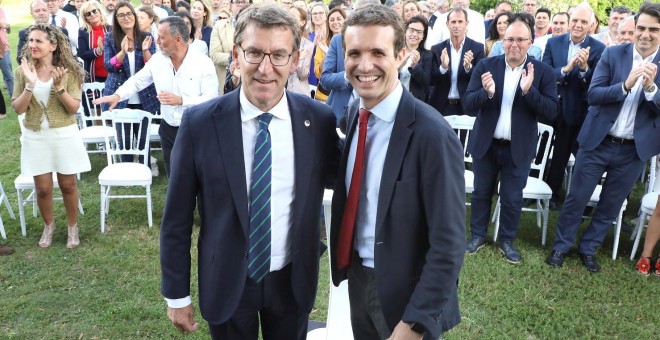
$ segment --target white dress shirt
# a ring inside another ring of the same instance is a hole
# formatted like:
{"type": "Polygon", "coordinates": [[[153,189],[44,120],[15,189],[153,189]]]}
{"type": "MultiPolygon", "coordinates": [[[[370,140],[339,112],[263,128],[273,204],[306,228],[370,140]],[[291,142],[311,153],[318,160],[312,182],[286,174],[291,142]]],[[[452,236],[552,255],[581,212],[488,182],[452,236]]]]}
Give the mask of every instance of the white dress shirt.
{"type": "MultiPolygon", "coordinates": [[[[610,131],[610,134],[616,137],[627,139],[634,139],[634,129],[636,113],[639,106],[639,102],[640,92],[644,92],[645,98],[648,101],[652,101],[658,89],[657,88],[652,92],[645,92],[642,85],[643,80],[640,76],[624,100],[621,110],[615,122],[610,131]]],[[[633,69],[641,64],[652,62],[658,52],[658,49],[651,55],[644,59],[633,46],[633,58],[632,69],[633,69]]]]}
{"type": "MultiPolygon", "coordinates": [[[[66,20],[66,24],[63,28],[67,30],[68,37],[71,44],[72,51],[75,57],[77,55],[78,39],[79,31],[80,27],[79,23],[79,19],[74,15],[61,9],[55,14],[56,26],[61,27],[61,22],[63,18],[66,20]]],[[[49,24],[52,20],[52,15],[49,14],[49,24]]]]}
{"type": "MultiPolygon", "coordinates": [[[[428,35],[425,44],[426,49],[430,50],[432,46],[450,38],[450,33],[447,24],[447,17],[449,12],[437,16],[433,29],[429,28],[428,35]]],[[[484,17],[479,13],[471,9],[467,9],[468,17],[468,23],[466,35],[473,40],[482,44],[485,44],[485,34],[484,17]]]]}
{"type": "Polygon", "coordinates": [[[511,140],[511,120],[512,108],[515,96],[518,89],[522,71],[524,67],[526,60],[519,66],[512,69],[508,63],[509,62],[505,62],[505,71],[504,84],[502,90],[502,101],[500,113],[494,134],[494,138],[501,139],[511,140]]]}
{"type": "Polygon", "coordinates": [[[179,126],[183,113],[187,108],[204,102],[218,96],[218,80],[213,63],[209,57],[201,54],[193,48],[189,48],[179,69],[175,70],[170,58],[159,52],[153,55],[143,68],[119,87],[115,93],[122,101],[153,83],[157,92],[168,91],[182,97],[182,105],[176,106],[161,104],[161,116],[171,126],[179,126]]]}
{"type": "MultiPolygon", "coordinates": [[[[295,158],[293,136],[290,114],[286,95],[283,95],[279,102],[269,111],[273,116],[268,129],[271,136],[272,159],[271,182],[271,250],[270,271],[276,271],[281,269],[290,262],[290,255],[291,241],[289,235],[292,224],[291,218],[293,213],[291,208],[294,200],[295,188],[295,158]]],[[[258,131],[258,118],[263,112],[250,103],[241,86],[240,95],[240,108],[244,163],[246,176],[246,185],[249,205],[250,199],[250,189],[252,181],[252,169],[254,157],[254,148],[258,131]]],[[[182,308],[192,303],[191,296],[177,299],[164,298],[170,308],[182,308]]]]}
{"type": "MultiPolygon", "coordinates": [[[[360,190],[356,220],[356,235],[353,248],[358,251],[363,266],[374,268],[374,250],[377,209],[381,178],[394,122],[403,91],[403,86],[399,83],[390,94],[370,110],[371,114],[367,127],[367,134],[365,146],[364,163],[362,179],[362,186],[360,190]]],[[[350,187],[357,149],[358,137],[359,132],[357,128],[351,139],[348,157],[345,182],[348,193],[350,187]]],[[[361,98],[359,107],[364,108],[364,104],[361,98]]]]}
{"type": "MultiPolygon", "coordinates": [[[[451,78],[451,83],[450,90],[448,94],[448,99],[460,99],[460,95],[458,90],[457,83],[459,68],[462,64],[461,57],[462,51],[465,41],[465,37],[464,35],[457,51],[455,47],[449,38],[450,52],[450,60],[451,64],[450,66],[452,71],[451,78]]],[[[443,68],[441,64],[439,68],[441,74],[445,74],[448,70],[443,68]]]]}

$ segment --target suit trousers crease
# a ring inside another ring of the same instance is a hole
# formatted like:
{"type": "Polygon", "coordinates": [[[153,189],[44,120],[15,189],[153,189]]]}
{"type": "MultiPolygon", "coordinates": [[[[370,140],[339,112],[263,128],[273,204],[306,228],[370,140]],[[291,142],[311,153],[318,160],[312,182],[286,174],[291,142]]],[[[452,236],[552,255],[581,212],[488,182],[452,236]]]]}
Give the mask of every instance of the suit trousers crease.
{"type": "Polygon", "coordinates": [[[512,159],[510,144],[499,144],[493,141],[483,158],[473,160],[474,180],[474,189],[471,201],[471,219],[470,226],[472,235],[486,238],[490,217],[493,195],[497,193],[498,175],[500,183],[499,193],[500,197],[500,225],[499,240],[504,241],[514,241],[519,227],[522,204],[522,190],[524,189],[531,166],[531,160],[523,166],[517,166],[512,159]]]}
{"type": "Polygon", "coordinates": [[[171,152],[175,142],[176,137],[179,127],[169,125],[165,120],[161,120],[159,130],[159,134],[161,142],[161,146],[163,153],[163,158],[165,166],[166,174],[169,179],[170,169],[170,162],[171,152]]]}
{"type": "Polygon", "coordinates": [[[261,333],[264,340],[295,339],[306,340],[309,314],[300,309],[293,294],[291,278],[292,274],[291,263],[280,270],[268,273],[259,284],[247,277],[242,297],[237,308],[231,318],[225,323],[218,325],[209,325],[212,339],[251,340],[258,340],[259,327],[261,323],[261,333]]]}
{"type": "Polygon", "coordinates": [[[388,327],[383,313],[378,294],[374,269],[362,266],[362,259],[357,255],[354,251],[348,273],[348,287],[351,317],[351,323],[354,339],[385,339],[390,337],[392,331],[388,327]]]}
{"type": "Polygon", "coordinates": [[[617,217],[623,202],[641,173],[644,163],[637,154],[635,145],[620,145],[604,139],[594,150],[579,149],[578,153],[571,187],[560,213],[557,225],[556,237],[553,249],[564,253],[568,253],[576,239],[583,212],[596,186],[600,181],[603,173],[608,172],[603,185],[598,205],[587,228],[582,235],[578,249],[579,254],[594,255],[597,249],[602,243],[612,223],[617,217]]]}

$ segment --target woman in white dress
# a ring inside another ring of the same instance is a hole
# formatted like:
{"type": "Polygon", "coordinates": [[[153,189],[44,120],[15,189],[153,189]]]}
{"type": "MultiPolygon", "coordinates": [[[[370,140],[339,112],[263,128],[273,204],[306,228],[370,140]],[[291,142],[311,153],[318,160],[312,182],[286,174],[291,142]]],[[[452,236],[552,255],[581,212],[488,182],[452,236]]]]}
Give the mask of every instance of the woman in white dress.
{"type": "Polygon", "coordinates": [[[63,198],[67,216],[68,228],[67,248],[73,248],[79,245],[77,218],[78,191],[76,184],[76,173],[90,171],[91,166],[77,127],[75,114],[80,106],[81,92],[81,84],[83,80],[83,70],[71,53],[71,47],[67,36],[53,25],[43,24],[35,24],[28,29],[28,40],[23,49],[21,65],[15,72],[16,79],[12,101],[12,108],[19,114],[25,114],[21,153],[21,171],[23,175],[33,176],[37,195],[37,201],[45,226],[39,244],[42,248],[50,246],[55,228],[52,193],[53,187],[52,172],[56,173],[63,198]]]}

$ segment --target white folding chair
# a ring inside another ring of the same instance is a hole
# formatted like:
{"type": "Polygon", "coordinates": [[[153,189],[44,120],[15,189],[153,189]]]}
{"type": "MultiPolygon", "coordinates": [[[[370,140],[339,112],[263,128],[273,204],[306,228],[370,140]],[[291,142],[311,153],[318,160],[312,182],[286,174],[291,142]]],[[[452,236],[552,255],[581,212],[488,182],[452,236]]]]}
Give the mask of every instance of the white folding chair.
{"type": "MultiPolygon", "coordinates": [[[[0,184],[0,205],[4,204],[6,207],[8,211],[11,218],[14,219],[16,218],[10,204],[9,203],[7,196],[2,186],[1,181],[0,184]]],[[[6,239],[6,233],[2,219],[1,215],[0,218],[0,236],[4,239],[6,239]]]]}
{"type": "MultiPolygon", "coordinates": [[[[528,176],[526,185],[523,191],[523,199],[531,199],[536,201],[536,206],[532,208],[522,207],[522,212],[535,212],[537,216],[537,227],[542,228],[542,235],[541,242],[544,247],[546,241],[549,210],[549,202],[552,196],[552,191],[548,185],[542,180],[549,153],[553,135],[553,127],[538,122],[538,131],[539,135],[537,143],[537,149],[536,156],[532,162],[530,171],[539,177],[528,176]]],[[[495,208],[494,218],[495,216],[494,239],[496,242],[498,234],[500,221],[500,211],[501,207],[499,196],[495,208]]]]}
{"type": "MultiPolygon", "coordinates": [[[[20,175],[14,180],[14,185],[17,192],[19,217],[21,226],[22,235],[27,237],[26,229],[25,207],[32,202],[33,217],[37,217],[38,210],[37,207],[37,196],[33,177],[20,175]]],[[[58,181],[56,173],[52,173],[53,179],[53,192],[55,193],[55,189],[59,189],[58,181]]],[[[80,197],[79,195],[78,204],[78,208],[81,214],[84,214],[84,212],[80,197]]],[[[61,201],[63,197],[53,197],[53,201],[57,200],[61,201]]]]}
{"type": "MultiPolygon", "coordinates": [[[[87,145],[91,144],[97,146],[105,143],[105,136],[114,136],[113,134],[112,127],[108,125],[109,123],[104,117],[103,113],[100,114],[100,105],[94,105],[93,100],[101,97],[106,83],[94,82],[92,83],[84,83],[82,87],[82,96],[87,105],[89,112],[89,116],[85,115],[85,113],[81,111],[81,124],[80,135],[86,147],[88,153],[100,153],[104,151],[97,148],[90,150],[87,145]]],[[[82,110],[82,104],[80,110],[82,110]]]]}
{"type": "Polygon", "coordinates": [[[635,239],[631,253],[630,260],[634,260],[638,248],[642,233],[646,223],[646,221],[653,213],[657,204],[658,196],[660,193],[660,181],[658,178],[657,166],[658,156],[654,156],[651,160],[648,183],[646,193],[641,200],[639,216],[635,229],[631,237],[635,239]]]}
{"type": "Polygon", "coordinates": [[[101,190],[100,212],[101,216],[101,232],[105,232],[105,218],[109,211],[109,202],[111,198],[147,198],[148,226],[152,227],[152,204],[150,188],[152,181],[151,170],[149,166],[150,160],[148,156],[149,144],[149,136],[151,114],[145,111],[132,109],[117,109],[103,114],[112,121],[114,142],[110,142],[110,136],[105,135],[106,151],[108,164],[100,173],[98,177],[101,190]],[[112,187],[131,187],[141,186],[146,188],[146,195],[111,195],[112,187]],[[121,162],[121,156],[127,156],[135,158],[142,158],[142,162],[121,162]],[[136,130],[133,124],[137,124],[138,128],[136,130]],[[145,136],[143,141],[141,135],[145,136]]]}
{"type": "MultiPolygon", "coordinates": [[[[466,166],[472,163],[472,156],[467,150],[468,143],[476,118],[466,115],[453,115],[444,117],[456,132],[463,145],[464,162],[466,166]]],[[[474,189],[474,173],[466,168],[464,174],[466,194],[471,194],[474,189]]],[[[466,201],[466,205],[470,205],[470,202],[466,201]]]]}

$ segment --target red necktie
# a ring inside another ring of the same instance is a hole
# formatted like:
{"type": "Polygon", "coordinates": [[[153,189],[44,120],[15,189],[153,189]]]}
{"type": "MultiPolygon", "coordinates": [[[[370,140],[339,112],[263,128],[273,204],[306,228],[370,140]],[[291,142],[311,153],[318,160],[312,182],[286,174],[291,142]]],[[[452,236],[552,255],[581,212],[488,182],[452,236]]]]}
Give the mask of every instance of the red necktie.
{"type": "Polygon", "coordinates": [[[360,108],[359,117],[359,129],[357,149],[356,153],[349,192],[342,220],[337,251],[337,263],[340,270],[346,268],[350,265],[351,254],[353,247],[353,239],[355,231],[356,218],[364,164],[364,155],[366,140],[368,119],[372,112],[360,108]]]}

